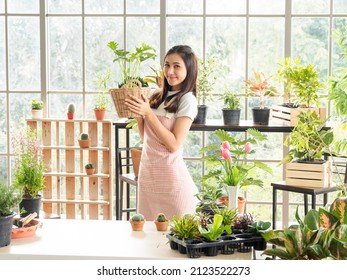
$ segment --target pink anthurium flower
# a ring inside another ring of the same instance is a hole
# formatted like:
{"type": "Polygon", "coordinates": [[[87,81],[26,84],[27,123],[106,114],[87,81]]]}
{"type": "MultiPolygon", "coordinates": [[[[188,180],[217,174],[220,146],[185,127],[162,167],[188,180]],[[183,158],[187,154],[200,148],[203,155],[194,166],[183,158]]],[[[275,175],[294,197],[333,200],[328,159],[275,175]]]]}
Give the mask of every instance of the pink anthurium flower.
{"type": "Polygon", "coordinates": [[[253,147],[251,143],[249,142],[247,142],[244,146],[244,150],[246,153],[250,153],[253,149],[253,147]]]}
{"type": "Polygon", "coordinates": [[[222,144],[222,148],[229,150],[230,150],[230,143],[227,141],[223,141],[222,144]]]}
{"type": "Polygon", "coordinates": [[[222,147],[220,148],[220,152],[222,156],[224,159],[228,159],[231,158],[231,154],[229,150],[230,149],[226,149],[222,147]]]}

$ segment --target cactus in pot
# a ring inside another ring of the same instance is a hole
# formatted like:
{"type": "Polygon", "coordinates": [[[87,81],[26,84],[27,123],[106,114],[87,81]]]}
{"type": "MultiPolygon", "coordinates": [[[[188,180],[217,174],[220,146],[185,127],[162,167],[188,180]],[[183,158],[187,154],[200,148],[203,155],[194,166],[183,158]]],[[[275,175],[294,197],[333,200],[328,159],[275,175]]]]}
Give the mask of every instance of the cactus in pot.
{"type": "Polygon", "coordinates": [[[91,140],[89,138],[89,134],[84,132],[83,131],[80,135],[79,144],[81,148],[89,148],[91,143],[91,140]]]}
{"type": "Polygon", "coordinates": [[[67,109],[68,113],[67,111],[67,118],[71,120],[74,119],[75,108],[75,104],[73,103],[69,103],[67,109]]]}
{"type": "Polygon", "coordinates": [[[92,175],[94,173],[95,169],[94,165],[91,163],[89,163],[85,165],[85,168],[87,175],[92,175]]]}
{"type": "Polygon", "coordinates": [[[134,214],[130,219],[130,221],[133,231],[142,231],[145,222],[145,218],[142,214],[138,213],[136,214],[134,214]]]}
{"type": "Polygon", "coordinates": [[[158,231],[165,231],[167,230],[169,225],[169,221],[166,217],[164,213],[159,213],[157,216],[156,220],[154,222],[158,231]]]}

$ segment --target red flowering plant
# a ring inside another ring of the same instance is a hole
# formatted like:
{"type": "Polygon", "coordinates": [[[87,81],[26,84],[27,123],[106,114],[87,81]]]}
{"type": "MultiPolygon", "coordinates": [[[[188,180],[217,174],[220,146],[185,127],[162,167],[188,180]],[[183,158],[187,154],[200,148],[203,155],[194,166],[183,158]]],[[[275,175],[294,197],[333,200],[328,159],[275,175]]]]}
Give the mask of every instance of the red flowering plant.
{"type": "Polygon", "coordinates": [[[251,161],[247,162],[248,157],[256,152],[253,147],[257,142],[264,141],[267,139],[261,132],[255,129],[248,129],[247,132],[249,136],[243,140],[237,140],[231,136],[231,134],[223,130],[219,129],[213,133],[218,139],[219,143],[210,145],[205,147],[200,150],[200,153],[205,154],[202,159],[203,161],[208,163],[207,167],[208,173],[202,178],[204,182],[210,178],[214,178],[228,186],[243,186],[250,185],[263,186],[263,181],[253,177],[255,176],[259,178],[253,171],[259,169],[264,171],[272,175],[272,169],[267,164],[257,161],[251,161]]]}
{"type": "Polygon", "coordinates": [[[26,130],[20,130],[11,138],[12,144],[13,149],[16,156],[15,160],[14,175],[13,182],[15,186],[22,187],[24,191],[23,197],[28,198],[35,198],[44,188],[44,184],[45,182],[43,174],[44,170],[44,164],[43,160],[42,147],[36,135],[36,130],[31,130],[29,126],[26,130]]]}

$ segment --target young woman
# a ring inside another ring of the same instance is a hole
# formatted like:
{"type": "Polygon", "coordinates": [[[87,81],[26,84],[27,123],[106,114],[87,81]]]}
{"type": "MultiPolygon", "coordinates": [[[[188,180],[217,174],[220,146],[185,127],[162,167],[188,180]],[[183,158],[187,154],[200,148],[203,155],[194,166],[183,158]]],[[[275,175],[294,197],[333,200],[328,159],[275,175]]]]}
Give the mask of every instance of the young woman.
{"type": "Polygon", "coordinates": [[[143,116],[137,119],[139,132],[143,142],[143,146],[138,181],[138,212],[143,214],[147,220],[154,220],[158,213],[162,212],[171,219],[173,215],[178,216],[187,213],[194,213],[198,201],[195,195],[198,191],[188,171],[182,156],[182,146],[197,112],[196,85],[198,70],[197,57],[189,46],[179,45],[171,48],[167,53],[164,59],[164,87],[149,98],[142,95],[142,99],[132,97],[124,101],[130,110],[143,116]]]}

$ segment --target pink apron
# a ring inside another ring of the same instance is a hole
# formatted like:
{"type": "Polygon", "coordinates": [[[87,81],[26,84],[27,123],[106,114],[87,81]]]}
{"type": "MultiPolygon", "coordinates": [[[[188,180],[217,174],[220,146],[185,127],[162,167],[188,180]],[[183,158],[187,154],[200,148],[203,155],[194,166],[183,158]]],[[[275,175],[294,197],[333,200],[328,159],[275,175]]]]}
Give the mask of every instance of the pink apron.
{"type": "MultiPolygon", "coordinates": [[[[161,144],[155,133],[147,122],[144,120],[144,143],[141,158],[138,180],[138,212],[144,215],[146,220],[154,220],[158,213],[164,213],[170,221],[173,215],[180,216],[186,213],[195,213],[195,209],[198,201],[194,195],[198,192],[197,188],[189,173],[182,156],[182,147],[173,153],[170,153],[163,144],[161,144]]],[[[163,125],[172,132],[175,118],[168,118],[164,116],[157,116],[163,125]]]]}

